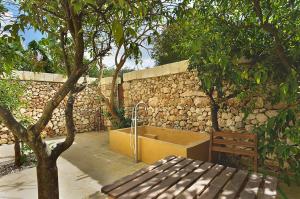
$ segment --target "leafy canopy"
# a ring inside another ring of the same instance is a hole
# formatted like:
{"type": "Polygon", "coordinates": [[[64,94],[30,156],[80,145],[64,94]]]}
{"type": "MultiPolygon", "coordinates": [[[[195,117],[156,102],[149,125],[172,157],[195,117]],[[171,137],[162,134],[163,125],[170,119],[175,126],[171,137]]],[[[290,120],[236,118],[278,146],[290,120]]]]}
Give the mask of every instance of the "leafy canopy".
{"type": "Polygon", "coordinates": [[[185,29],[180,25],[182,24],[178,23],[174,22],[163,28],[162,32],[154,38],[154,44],[152,49],[151,56],[156,62],[157,65],[161,65],[175,62],[184,60],[189,58],[188,55],[178,52],[176,45],[185,34],[185,29]]]}
{"type": "Polygon", "coordinates": [[[259,128],[260,141],[260,156],[263,162],[267,158],[275,158],[281,169],[281,176],[288,180],[287,171],[292,171],[299,180],[300,171],[299,147],[300,143],[299,118],[299,102],[300,58],[300,5],[298,1],[261,1],[257,0],[243,1],[203,0],[205,1],[183,1],[176,11],[177,18],[172,22],[183,28],[184,35],[171,48],[189,58],[189,68],[198,71],[198,77],[201,82],[200,88],[213,97],[219,103],[227,99],[231,95],[240,97],[245,103],[247,111],[251,111],[252,107],[247,106],[253,104],[253,97],[260,96],[274,104],[281,102],[286,104],[277,117],[270,119],[267,124],[259,128]]]}
{"type": "Polygon", "coordinates": [[[15,64],[22,60],[22,54],[23,48],[21,43],[19,37],[14,37],[9,34],[7,26],[11,26],[9,25],[5,26],[4,19],[7,20],[7,16],[4,15],[7,11],[2,1],[0,1],[0,17],[1,21],[0,26],[0,106],[7,108],[11,111],[15,111],[22,103],[21,97],[23,93],[24,87],[16,81],[12,74],[12,70],[15,68],[15,64]]]}

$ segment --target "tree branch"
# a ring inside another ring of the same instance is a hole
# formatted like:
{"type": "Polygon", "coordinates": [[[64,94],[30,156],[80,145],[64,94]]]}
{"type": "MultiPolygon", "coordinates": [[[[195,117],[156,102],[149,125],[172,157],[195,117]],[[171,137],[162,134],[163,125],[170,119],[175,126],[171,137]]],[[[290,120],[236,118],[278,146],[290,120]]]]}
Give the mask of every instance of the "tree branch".
{"type": "MultiPolygon", "coordinates": [[[[58,13],[48,9],[45,7],[41,7],[42,10],[49,13],[54,16],[60,19],[65,20],[64,16],[58,14],[58,13]]],[[[38,6],[37,4],[36,6],[38,6]]]]}
{"type": "Polygon", "coordinates": [[[101,91],[101,89],[99,93],[101,98],[101,99],[105,104],[109,110],[109,112],[113,118],[117,121],[119,121],[119,118],[116,112],[115,112],[113,104],[111,103],[114,103],[110,101],[109,98],[106,97],[101,91]]]}
{"type": "Polygon", "coordinates": [[[52,148],[51,157],[56,160],[60,155],[63,152],[69,148],[73,143],[75,138],[76,130],[73,117],[73,109],[75,100],[75,96],[76,94],[72,91],[71,91],[68,98],[65,110],[65,115],[66,125],[67,135],[64,141],[62,142],[57,144],[53,150],[52,148]]]}
{"type": "Polygon", "coordinates": [[[267,18],[264,22],[264,18],[262,10],[260,4],[260,0],[252,0],[253,4],[253,9],[257,16],[260,22],[261,27],[274,38],[275,46],[276,53],[279,59],[283,65],[285,67],[281,67],[282,70],[287,73],[288,72],[289,72],[291,67],[293,67],[289,62],[289,60],[285,53],[284,47],[281,40],[279,36],[279,32],[277,28],[272,24],[268,22],[267,18]]]}
{"type": "Polygon", "coordinates": [[[19,123],[14,117],[12,114],[7,108],[0,106],[0,118],[1,118],[3,123],[11,130],[14,135],[15,135],[20,139],[26,142],[27,143],[29,143],[29,137],[26,128],[19,123]]]}
{"type": "Polygon", "coordinates": [[[95,37],[93,36],[94,37],[93,40],[93,51],[95,55],[94,56],[92,60],[90,60],[86,65],[85,63],[86,67],[97,60],[98,58],[103,57],[111,50],[111,34],[108,39],[108,43],[106,47],[106,48],[101,47],[101,49],[97,51],[95,41],[94,42],[95,37]]]}
{"type": "Polygon", "coordinates": [[[61,102],[65,98],[67,94],[75,88],[77,82],[82,75],[87,71],[87,67],[83,64],[84,48],[84,44],[82,26],[82,16],[75,13],[72,7],[67,0],[63,0],[62,5],[65,10],[67,14],[67,21],[69,30],[71,33],[74,43],[75,43],[74,48],[75,53],[74,56],[74,66],[70,72],[70,74],[67,80],[46,105],[43,110],[42,116],[39,119],[30,129],[36,136],[40,134],[40,132],[44,129],[51,118],[54,110],[61,102]]]}
{"type": "Polygon", "coordinates": [[[61,45],[62,52],[63,56],[64,63],[67,71],[68,76],[70,76],[72,69],[71,71],[71,67],[68,57],[65,46],[66,33],[61,29],[60,35],[61,45]]]}
{"type": "Polygon", "coordinates": [[[230,99],[234,98],[241,92],[236,91],[232,93],[227,95],[228,96],[223,97],[219,100],[217,101],[218,105],[219,103],[223,103],[230,99]]]}
{"type": "Polygon", "coordinates": [[[54,110],[60,103],[70,91],[70,90],[74,88],[78,80],[86,70],[86,68],[82,68],[78,70],[73,72],[67,80],[62,86],[56,93],[52,99],[47,103],[43,110],[42,116],[39,119],[32,127],[32,131],[36,134],[38,134],[44,129],[51,118],[54,110]]]}

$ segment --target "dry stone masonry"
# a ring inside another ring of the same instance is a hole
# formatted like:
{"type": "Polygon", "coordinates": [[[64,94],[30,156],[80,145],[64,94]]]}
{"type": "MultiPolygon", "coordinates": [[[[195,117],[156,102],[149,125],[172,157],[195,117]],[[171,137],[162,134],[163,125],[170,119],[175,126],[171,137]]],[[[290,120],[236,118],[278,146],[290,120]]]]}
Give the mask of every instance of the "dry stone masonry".
{"type": "MultiPolygon", "coordinates": [[[[124,84],[123,82],[125,108],[128,118],[131,114],[131,107],[139,101],[145,101],[149,105],[147,112],[141,113],[146,123],[153,126],[157,126],[169,128],[173,128],[196,131],[197,132],[209,132],[211,129],[210,109],[209,100],[205,94],[199,90],[199,83],[196,72],[188,72],[187,69],[188,62],[183,61],[148,69],[124,74],[124,84]]],[[[266,122],[268,118],[276,116],[278,107],[272,107],[264,102],[261,98],[256,98],[256,108],[253,113],[249,115],[245,121],[243,121],[244,114],[240,110],[237,100],[234,99],[229,102],[232,105],[227,110],[220,110],[219,115],[219,124],[222,129],[241,130],[251,131],[255,125],[262,124],[266,122]]]]}
{"type": "MultiPolygon", "coordinates": [[[[116,98],[124,97],[123,102],[126,116],[131,118],[131,111],[133,106],[140,101],[145,101],[148,105],[147,112],[140,110],[140,113],[145,124],[162,127],[189,130],[197,132],[209,132],[211,129],[211,125],[209,100],[205,94],[199,90],[199,83],[196,72],[187,72],[188,61],[183,61],[147,69],[124,74],[122,86],[123,93],[119,94],[116,98]]],[[[27,87],[24,98],[27,103],[26,107],[19,110],[20,114],[29,118],[34,121],[40,117],[45,104],[55,93],[65,80],[63,76],[56,74],[37,73],[25,72],[16,72],[19,78],[27,87]]],[[[277,115],[277,110],[283,107],[279,104],[273,107],[260,98],[256,98],[255,101],[256,110],[243,121],[244,116],[237,100],[233,99],[229,101],[230,106],[225,110],[219,110],[219,126],[224,129],[251,131],[255,125],[264,124],[269,118],[277,115]]],[[[105,112],[105,106],[101,104],[96,84],[91,83],[96,79],[88,78],[89,85],[77,98],[74,110],[74,118],[78,132],[95,130],[99,124],[97,110],[99,114],[100,106],[105,112]]],[[[54,112],[52,118],[44,132],[45,136],[52,136],[63,135],[65,131],[64,109],[65,101],[54,112]]],[[[0,144],[13,143],[13,136],[6,127],[0,123],[0,144]]],[[[112,78],[104,78],[101,82],[101,91],[105,96],[109,96],[110,92],[112,78]]],[[[110,122],[106,119],[104,123],[109,124],[110,122]]]]}
{"type": "MultiPolygon", "coordinates": [[[[22,117],[33,122],[38,120],[42,113],[44,107],[47,102],[62,85],[65,79],[62,75],[42,73],[22,72],[17,71],[16,74],[19,78],[22,84],[24,84],[26,89],[23,98],[24,102],[26,103],[23,108],[20,108],[19,113],[22,117]]],[[[101,105],[97,89],[97,84],[94,83],[96,79],[94,78],[88,78],[89,85],[77,96],[74,106],[74,121],[78,132],[92,131],[96,129],[99,121],[99,115],[98,113],[101,105]]],[[[51,120],[43,133],[44,136],[51,136],[49,137],[64,135],[65,133],[65,120],[64,112],[66,100],[65,99],[54,112],[51,120]]],[[[14,142],[13,134],[4,125],[0,123],[0,144],[10,144],[14,142]]],[[[111,78],[104,78],[101,87],[104,91],[104,93],[109,93],[107,90],[110,86],[111,78]]]]}

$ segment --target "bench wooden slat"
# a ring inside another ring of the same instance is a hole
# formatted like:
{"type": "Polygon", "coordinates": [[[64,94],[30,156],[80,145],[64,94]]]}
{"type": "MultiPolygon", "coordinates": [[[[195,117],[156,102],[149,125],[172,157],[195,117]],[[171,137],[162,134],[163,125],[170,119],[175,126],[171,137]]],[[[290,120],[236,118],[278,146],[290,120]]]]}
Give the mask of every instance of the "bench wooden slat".
{"type": "Polygon", "coordinates": [[[232,176],[236,170],[235,168],[228,167],[222,171],[220,175],[219,175],[211,182],[210,186],[206,188],[204,192],[199,196],[196,198],[201,199],[214,199],[222,189],[223,187],[226,183],[232,176]]]}
{"type": "Polygon", "coordinates": [[[254,173],[250,175],[248,180],[245,186],[240,194],[240,199],[255,199],[257,197],[259,188],[262,181],[262,174],[254,173]]]}
{"type": "Polygon", "coordinates": [[[250,139],[254,140],[256,135],[252,133],[238,133],[237,131],[237,133],[229,131],[220,131],[218,132],[214,132],[214,136],[217,137],[222,137],[233,138],[246,139],[250,139]]]}
{"type": "Polygon", "coordinates": [[[182,158],[176,158],[166,163],[161,166],[146,173],[123,185],[109,192],[108,195],[114,197],[118,197],[129,190],[148,180],[157,175],[161,172],[167,169],[184,160],[186,158],[182,158]]]}
{"type": "Polygon", "coordinates": [[[170,199],[174,198],[190,186],[202,175],[209,169],[213,166],[213,164],[208,162],[207,162],[203,164],[198,168],[194,170],[194,171],[183,178],[176,184],[171,187],[165,192],[158,197],[158,199],[170,199]]]}
{"type": "Polygon", "coordinates": [[[210,184],[210,183],[224,168],[224,166],[220,165],[215,165],[203,175],[191,186],[180,194],[177,198],[184,199],[190,199],[194,198],[198,195],[204,190],[206,186],[210,184]]]}
{"type": "Polygon", "coordinates": [[[169,188],[176,183],[181,179],[190,173],[197,168],[203,163],[201,162],[196,162],[193,164],[191,164],[174,174],[163,181],[159,184],[154,187],[139,197],[137,198],[144,199],[157,198],[158,196],[164,192],[169,188]]]}
{"type": "Polygon", "coordinates": [[[257,171],[257,161],[258,157],[257,148],[257,135],[252,133],[243,133],[223,131],[224,132],[218,131],[220,132],[211,132],[210,139],[209,161],[213,161],[213,152],[219,152],[232,154],[239,155],[247,156],[253,159],[253,165],[254,171],[257,171]]]}
{"type": "Polygon", "coordinates": [[[224,147],[212,146],[212,150],[216,152],[230,153],[233,154],[248,156],[253,157],[256,155],[254,151],[240,149],[234,148],[224,147]]]}
{"type": "Polygon", "coordinates": [[[227,183],[223,189],[223,191],[219,194],[218,198],[221,199],[234,199],[238,194],[243,184],[247,178],[248,172],[249,171],[242,170],[238,170],[234,175],[231,180],[227,183]]]}
{"type": "Polygon", "coordinates": [[[173,159],[175,159],[175,156],[169,156],[163,159],[158,161],[152,165],[149,166],[145,168],[139,170],[130,175],[124,177],[110,184],[103,187],[102,186],[101,192],[107,194],[112,190],[134,179],[144,174],[149,171],[150,171],[164,164],[173,159]]]}
{"type": "Polygon", "coordinates": [[[248,171],[240,170],[228,167],[227,168],[221,165],[184,158],[183,157],[177,158],[168,157],[168,158],[160,161],[151,166],[138,171],[133,174],[116,181],[119,184],[115,185],[111,184],[109,188],[117,186],[107,193],[109,198],[128,199],[146,199],[150,198],[167,199],[172,199],[176,198],[183,199],[189,198],[212,199],[216,198],[221,199],[233,199],[237,198],[242,199],[275,199],[277,194],[277,178],[269,176],[265,177],[261,174],[257,173],[248,174],[248,171]]]}
{"type": "Polygon", "coordinates": [[[266,176],[264,180],[264,185],[262,189],[262,192],[258,194],[258,199],[275,199],[277,194],[277,185],[278,181],[277,178],[276,178],[272,176],[266,176]]]}
{"type": "Polygon", "coordinates": [[[239,141],[229,140],[219,139],[215,139],[213,140],[214,144],[230,145],[235,146],[252,147],[250,148],[256,147],[256,144],[253,142],[247,142],[239,141]]]}
{"type": "Polygon", "coordinates": [[[169,176],[173,174],[181,169],[185,167],[193,162],[193,160],[189,159],[185,159],[187,160],[182,161],[170,168],[166,170],[158,175],[154,177],[148,181],[143,183],[129,191],[120,196],[119,199],[124,199],[135,198],[140,195],[144,193],[152,187],[156,185],[165,179],[169,176]]]}

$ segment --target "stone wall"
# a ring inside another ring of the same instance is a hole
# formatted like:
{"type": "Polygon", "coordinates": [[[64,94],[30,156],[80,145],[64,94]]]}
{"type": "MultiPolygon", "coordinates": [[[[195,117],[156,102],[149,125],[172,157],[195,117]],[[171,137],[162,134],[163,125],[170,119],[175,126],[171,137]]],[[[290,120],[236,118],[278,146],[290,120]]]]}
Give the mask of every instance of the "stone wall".
{"type": "MultiPolygon", "coordinates": [[[[187,71],[188,61],[183,61],[170,64],[124,74],[123,79],[123,89],[125,113],[127,117],[131,117],[131,111],[133,106],[140,101],[146,102],[149,106],[146,112],[141,110],[140,113],[146,124],[154,126],[190,130],[198,132],[209,132],[211,129],[210,111],[209,100],[204,93],[199,90],[199,82],[196,73],[187,71]]],[[[24,98],[27,103],[26,107],[19,110],[22,115],[32,119],[32,121],[36,121],[41,115],[44,105],[63,83],[66,79],[62,75],[42,73],[20,72],[16,72],[16,74],[23,84],[27,86],[24,98]]],[[[219,126],[224,129],[251,131],[255,125],[263,124],[269,118],[277,115],[277,110],[283,107],[280,105],[272,106],[264,101],[260,98],[254,99],[256,107],[253,113],[249,115],[245,121],[242,120],[244,116],[236,100],[232,100],[228,109],[219,111],[219,126]]],[[[91,131],[99,128],[100,106],[102,111],[106,110],[104,104],[101,104],[97,89],[97,84],[92,83],[97,79],[89,78],[88,80],[89,84],[85,90],[81,92],[77,98],[74,108],[74,116],[75,122],[78,132],[91,131]]],[[[65,132],[64,110],[65,100],[54,112],[53,116],[44,133],[45,135],[50,136],[63,135],[65,132]]],[[[6,127],[0,124],[0,144],[13,142],[13,136],[6,127]]],[[[109,96],[112,78],[103,78],[101,82],[101,90],[105,96],[109,96]]],[[[115,97],[119,100],[119,95],[115,97]]],[[[118,79],[118,84],[120,83],[120,79],[118,79]]]]}
{"type": "MultiPolygon", "coordinates": [[[[211,129],[211,125],[209,100],[205,94],[199,90],[199,83],[196,72],[187,72],[187,67],[188,63],[183,61],[153,68],[124,74],[124,81],[123,85],[124,91],[124,104],[127,116],[131,117],[131,109],[133,105],[140,101],[146,102],[149,106],[147,112],[141,112],[141,116],[143,117],[146,124],[163,127],[190,130],[198,132],[209,132],[211,129]]],[[[245,121],[242,121],[244,115],[236,100],[230,101],[231,107],[225,110],[220,110],[219,117],[219,124],[222,129],[241,130],[251,131],[255,125],[264,123],[268,118],[276,115],[278,106],[273,107],[266,103],[260,98],[255,99],[256,108],[253,113],[249,115],[245,121]]]]}
{"type": "MultiPolygon", "coordinates": [[[[44,107],[47,102],[63,84],[66,79],[62,75],[42,73],[22,72],[15,72],[21,83],[24,84],[26,89],[23,98],[24,102],[26,103],[23,108],[20,108],[19,113],[33,122],[38,120],[42,113],[44,107]]],[[[83,132],[97,130],[99,129],[100,106],[102,107],[97,89],[98,89],[95,78],[88,78],[88,85],[77,97],[74,106],[74,121],[78,132],[83,132]]],[[[65,123],[64,112],[66,100],[64,100],[54,112],[51,120],[43,133],[44,136],[59,136],[65,134],[65,123]]],[[[8,144],[13,143],[13,136],[10,132],[7,127],[0,123],[0,144],[8,144]]],[[[109,93],[111,78],[103,78],[101,84],[101,88],[105,94],[109,93]]]]}

